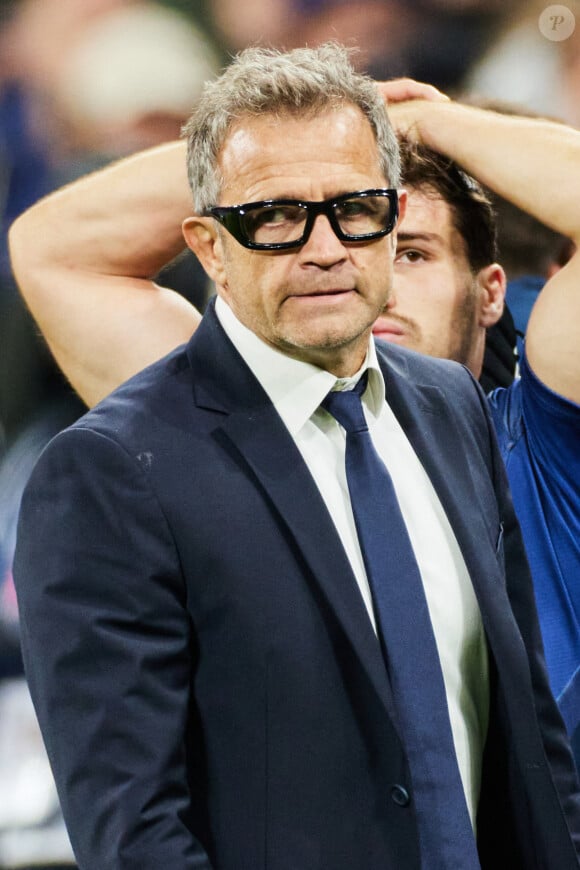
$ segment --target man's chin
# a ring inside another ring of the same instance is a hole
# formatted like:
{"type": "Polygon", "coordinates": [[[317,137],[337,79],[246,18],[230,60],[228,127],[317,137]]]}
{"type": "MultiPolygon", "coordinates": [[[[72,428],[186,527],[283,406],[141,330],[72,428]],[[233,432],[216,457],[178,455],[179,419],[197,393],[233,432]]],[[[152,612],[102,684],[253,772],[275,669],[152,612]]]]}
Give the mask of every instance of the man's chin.
{"type": "Polygon", "coordinates": [[[353,343],[362,342],[367,343],[370,335],[371,329],[368,319],[360,316],[352,315],[347,318],[343,316],[334,316],[329,313],[325,316],[320,316],[316,314],[298,324],[292,323],[280,324],[279,335],[291,345],[299,348],[324,349],[338,348],[347,346],[353,343]]]}
{"type": "Polygon", "coordinates": [[[370,327],[362,332],[326,329],[312,329],[291,334],[287,333],[278,341],[278,349],[292,357],[331,370],[337,360],[362,360],[366,354],[370,332],[370,327]]]}

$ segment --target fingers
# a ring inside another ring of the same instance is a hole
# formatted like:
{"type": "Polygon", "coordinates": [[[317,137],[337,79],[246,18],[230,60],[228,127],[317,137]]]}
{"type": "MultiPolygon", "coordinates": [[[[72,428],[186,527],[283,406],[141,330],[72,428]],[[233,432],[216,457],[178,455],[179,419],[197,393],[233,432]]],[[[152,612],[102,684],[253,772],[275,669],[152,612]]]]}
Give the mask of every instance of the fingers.
{"type": "Polygon", "coordinates": [[[377,82],[377,87],[387,103],[394,103],[418,99],[431,101],[448,102],[449,98],[435,87],[429,84],[418,82],[409,78],[402,78],[383,82],[377,82]]]}

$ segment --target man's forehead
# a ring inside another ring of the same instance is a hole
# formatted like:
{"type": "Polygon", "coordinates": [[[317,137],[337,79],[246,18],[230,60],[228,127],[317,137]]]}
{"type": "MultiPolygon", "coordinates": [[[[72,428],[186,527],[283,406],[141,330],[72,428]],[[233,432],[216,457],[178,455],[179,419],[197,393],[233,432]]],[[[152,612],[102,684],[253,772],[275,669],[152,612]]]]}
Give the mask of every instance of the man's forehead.
{"type": "Polygon", "coordinates": [[[371,129],[370,121],[359,106],[349,100],[335,99],[323,103],[296,107],[291,105],[262,110],[258,112],[244,111],[232,120],[229,124],[224,138],[224,142],[238,129],[250,130],[261,127],[271,128],[282,127],[287,124],[302,126],[319,122],[321,118],[343,114],[347,114],[352,117],[356,116],[371,129]]]}
{"type": "Polygon", "coordinates": [[[239,196],[250,201],[285,195],[315,199],[361,189],[387,186],[381,169],[378,148],[374,132],[366,117],[359,108],[351,104],[344,104],[318,114],[287,113],[243,117],[237,120],[229,130],[218,158],[222,194],[232,194],[237,201],[239,196]],[[321,193],[326,184],[327,192],[321,193]]]}
{"type": "Polygon", "coordinates": [[[433,186],[427,184],[419,186],[405,186],[408,192],[408,196],[406,212],[398,228],[397,237],[398,243],[424,243],[444,249],[448,249],[452,256],[467,256],[465,240],[458,230],[456,225],[454,211],[452,207],[433,186]]]}
{"type": "Polygon", "coordinates": [[[428,209],[439,212],[441,216],[445,215],[450,219],[452,210],[450,204],[443,197],[437,188],[427,182],[425,185],[413,185],[403,184],[408,194],[408,205],[414,208],[428,209]]]}
{"type": "Polygon", "coordinates": [[[408,195],[406,212],[399,226],[399,236],[414,234],[444,239],[449,236],[453,227],[453,216],[451,207],[433,187],[410,187],[405,185],[408,195]]]}
{"type": "MultiPolygon", "coordinates": [[[[315,111],[310,108],[299,110],[284,109],[274,112],[267,111],[259,114],[244,114],[234,120],[229,126],[225,134],[219,156],[220,163],[225,155],[247,150],[257,142],[266,146],[271,142],[284,145],[290,155],[298,144],[308,138],[310,131],[316,139],[319,130],[331,125],[336,132],[344,131],[344,135],[354,137],[366,132],[374,142],[375,135],[369,120],[358,106],[348,102],[343,102],[336,105],[330,104],[315,111]]],[[[318,137],[319,146],[328,145],[318,137]]],[[[318,152],[314,148],[313,156],[318,152]]]]}

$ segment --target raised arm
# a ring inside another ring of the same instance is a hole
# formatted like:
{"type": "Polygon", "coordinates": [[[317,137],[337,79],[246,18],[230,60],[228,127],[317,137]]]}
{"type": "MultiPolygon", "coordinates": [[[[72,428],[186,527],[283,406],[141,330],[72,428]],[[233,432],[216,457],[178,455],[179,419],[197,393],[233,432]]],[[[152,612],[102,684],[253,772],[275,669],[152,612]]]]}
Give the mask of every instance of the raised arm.
{"type": "MultiPolygon", "coordinates": [[[[152,279],[185,245],[181,231],[182,220],[191,214],[192,207],[186,174],[185,142],[176,142],[143,152],[78,181],[37,203],[17,220],[9,233],[13,270],[21,291],[58,363],[82,398],[91,406],[127,378],[190,337],[201,316],[181,295],[156,285],[152,279]]],[[[447,99],[434,88],[404,79],[390,83],[396,99],[447,99]]]]}
{"type": "Polygon", "coordinates": [[[11,228],[9,240],[14,274],[22,293],[62,370],[83,399],[91,406],[133,374],[190,337],[201,316],[180,294],[154,284],[153,277],[185,247],[180,224],[193,211],[186,175],[185,142],[175,142],[135,155],[82,179],[45,198],[22,215],[11,228]]]}
{"type": "Polygon", "coordinates": [[[547,282],[534,307],[527,329],[526,352],[532,369],[547,386],[570,400],[580,403],[580,218],[580,132],[563,125],[544,120],[509,116],[453,102],[416,101],[397,103],[398,95],[389,92],[390,82],[380,86],[390,103],[389,113],[397,128],[417,137],[427,145],[449,156],[486,186],[573,241],[578,249],[568,264],[547,282]]]}

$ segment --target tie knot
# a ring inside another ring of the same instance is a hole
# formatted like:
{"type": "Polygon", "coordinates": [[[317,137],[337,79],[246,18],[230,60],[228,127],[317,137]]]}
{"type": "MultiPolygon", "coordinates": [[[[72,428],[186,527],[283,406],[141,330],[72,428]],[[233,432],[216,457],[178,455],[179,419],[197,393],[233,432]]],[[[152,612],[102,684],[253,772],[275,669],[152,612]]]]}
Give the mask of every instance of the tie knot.
{"type": "Polygon", "coordinates": [[[330,413],[348,433],[367,430],[367,426],[362,405],[361,397],[365,390],[367,381],[366,372],[352,390],[336,391],[331,391],[322,402],[322,407],[330,413]]]}

